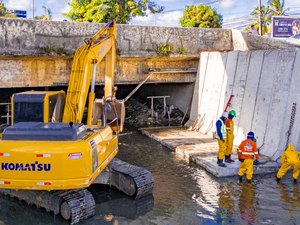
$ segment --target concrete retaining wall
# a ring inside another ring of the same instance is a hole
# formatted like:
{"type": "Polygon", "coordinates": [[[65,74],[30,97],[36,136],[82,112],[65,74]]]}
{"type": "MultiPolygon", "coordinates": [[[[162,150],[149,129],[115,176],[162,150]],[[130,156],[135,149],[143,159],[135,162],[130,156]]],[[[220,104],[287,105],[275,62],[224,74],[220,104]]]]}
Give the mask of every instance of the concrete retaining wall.
{"type": "MultiPolygon", "coordinates": [[[[238,116],[234,119],[235,123],[235,139],[234,144],[237,145],[244,139],[250,130],[254,131],[258,141],[258,146],[264,144],[261,150],[266,155],[276,159],[284,149],[286,144],[287,138],[286,134],[289,128],[292,106],[295,102],[298,108],[300,107],[300,49],[293,49],[248,51],[244,52],[238,51],[234,51],[225,53],[213,52],[205,52],[201,53],[200,69],[198,74],[191,113],[191,119],[195,120],[199,114],[203,117],[205,115],[205,121],[200,132],[209,133],[215,131],[215,122],[223,111],[230,95],[235,95],[230,108],[236,110],[238,116]]],[[[299,151],[300,145],[300,137],[299,139],[300,127],[296,125],[300,120],[300,116],[299,109],[297,109],[295,120],[290,140],[299,151]]]]}
{"type": "MultiPolygon", "coordinates": [[[[0,34],[0,55],[43,55],[41,48],[50,46],[53,48],[64,48],[68,54],[72,54],[83,42],[87,38],[95,34],[104,24],[94,23],[79,23],[52,21],[29,20],[17,19],[0,19],[0,34]]],[[[117,42],[118,54],[122,56],[156,56],[156,48],[159,43],[169,43],[173,44],[175,51],[179,48],[184,48],[188,51],[187,55],[198,56],[200,51],[227,51],[232,49],[231,30],[223,29],[210,29],[188,28],[143,26],[121,25],[117,25],[117,42]]]]}
{"type": "MultiPolygon", "coordinates": [[[[4,57],[0,57],[0,88],[35,87],[66,86],[68,83],[72,65],[72,58],[68,57],[10,57],[6,56],[4,57]]],[[[198,60],[197,58],[153,58],[129,58],[119,58],[117,61],[117,65],[115,79],[115,84],[137,84],[144,80],[148,76],[151,71],[158,71],[151,76],[147,83],[191,83],[195,81],[196,73],[192,68],[197,68],[198,60]],[[176,73],[176,70],[180,70],[180,73],[176,73]],[[169,69],[176,69],[173,71],[169,69]]],[[[97,69],[96,84],[104,84],[105,65],[104,61],[97,65],[97,69]]]]}

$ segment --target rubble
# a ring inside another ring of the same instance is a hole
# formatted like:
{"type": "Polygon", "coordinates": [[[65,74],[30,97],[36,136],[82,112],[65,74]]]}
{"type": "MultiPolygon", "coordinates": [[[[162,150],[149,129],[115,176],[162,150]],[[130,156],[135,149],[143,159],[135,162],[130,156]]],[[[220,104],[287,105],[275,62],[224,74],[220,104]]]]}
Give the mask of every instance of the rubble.
{"type": "MultiPolygon", "coordinates": [[[[125,123],[135,127],[146,127],[169,126],[181,126],[184,114],[179,108],[174,105],[167,105],[166,114],[164,116],[164,107],[162,103],[158,100],[154,99],[154,111],[152,114],[151,109],[150,102],[142,103],[135,99],[131,97],[126,103],[126,114],[125,123]],[[153,118],[152,116],[153,113],[153,118]]],[[[183,124],[188,120],[187,115],[184,119],[183,124]]]]}

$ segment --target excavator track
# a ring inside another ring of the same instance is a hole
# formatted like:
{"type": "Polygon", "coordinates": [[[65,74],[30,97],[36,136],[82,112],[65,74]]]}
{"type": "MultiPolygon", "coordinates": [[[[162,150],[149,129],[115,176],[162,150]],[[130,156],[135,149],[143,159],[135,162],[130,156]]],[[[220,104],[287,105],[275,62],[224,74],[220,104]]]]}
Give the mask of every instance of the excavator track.
{"type": "Polygon", "coordinates": [[[26,202],[31,205],[34,205],[39,208],[43,208],[47,211],[52,212],[56,215],[60,214],[66,220],[70,221],[71,225],[75,224],[88,218],[95,214],[95,201],[92,195],[89,191],[85,189],[65,191],[54,191],[50,192],[46,191],[33,191],[21,190],[19,191],[7,189],[0,189],[0,193],[7,195],[11,197],[15,197],[26,202]]]}
{"type": "MultiPolygon", "coordinates": [[[[0,189],[0,193],[23,200],[30,205],[34,205],[40,208],[45,208],[47,212],[52,212],[56,215],[60,214],[66,220],[70,221],[70,224],[72,225],[91,217],[95,214],[95,200],[91,193],[86,189],[82,189],[62,191],[52,191],[24,190],[0,189]]],[[[109,184],[115,187],[127,195],[138,199],[152,194],[154,183],[151,173],[145,169],[128,163],[115,158],[110,163],[108,166],[108,172],[103,172],[99,175],[109,175],[105,182],[101,184],[109,184]]]]}
{"type": "Polygon", "coordinates": [[[95,214],[95,201],[92,195],[88,190],[84,189],[80,190],[64,191],[56,193],[56,194],[64,200],[60,207],[61,209],[61,213],[62,217],[66,220],[70,220],[70,224],[72,225],[91,217],[95,214]]]}
{"type": "Polygon", "coordinates": [[[141,167],[135,166],[121,160],[114,158],[108,166],[112,174],[110,177],[110,184],[114,186],[129,196],[135,197],[136,199],[147,195],[152,194],[153,189],[154,185],[153,177],[149,171],[141,167]]]}

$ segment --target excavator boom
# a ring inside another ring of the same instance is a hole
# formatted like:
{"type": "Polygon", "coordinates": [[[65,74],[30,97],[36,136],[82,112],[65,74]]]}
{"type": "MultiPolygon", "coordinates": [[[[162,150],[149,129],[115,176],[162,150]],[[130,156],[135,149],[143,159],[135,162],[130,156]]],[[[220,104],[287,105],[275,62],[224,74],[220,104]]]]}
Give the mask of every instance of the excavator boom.
{"type": "Polygon", "coordinates": [[[72,68],[67,93],[65,106],[63,116],[63,122],[73,122],[77,123],[82,121],[83,116],[89,90],[92,81],[92,85],[89,99],[88,118],[88,126],[92,118],[93,104],[95,97],[94,90],[96,75],[96,65],[102,61],[105,57],[106,62],[105,85],[105,92],[104,97],[113,96],[114,76],[116,61],[116,26],[115,22],[111,22],[106,25],[93,37],[85,41],[84,45],[78,48],[74,56],[72,68]]]}

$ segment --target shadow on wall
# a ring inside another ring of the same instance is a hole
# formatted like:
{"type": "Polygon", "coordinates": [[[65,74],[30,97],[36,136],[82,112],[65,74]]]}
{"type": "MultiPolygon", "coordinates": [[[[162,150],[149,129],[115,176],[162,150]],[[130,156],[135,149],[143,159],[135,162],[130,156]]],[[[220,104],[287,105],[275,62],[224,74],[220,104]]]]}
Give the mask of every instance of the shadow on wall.
{"type": "MultiPolygon", "coordinates": [[[[222,113],[231,94],[234,95],[230,109],[236,110],[238,116],[234,119],[235,125],[235,137],[234,144],[237,145],[244,139],[250,130],[254,131],[257,138],[258,146],[263,145],[260,152],[277,160],[287,143],[287,133],[289,130],[293,103],[300,105],[300,94],[298,90],[300,83],[300,78],[299,74],[300,68],[300,49],[279,49],[275,50],[238,51],[233,51],[224,53],[216,52],[205,52],[201,53],[200,67],[195,87],[191,118],[194,119],[200,114],[201,116],[205,115],[205,121],[200,131],[205,132],[218,118],[222,113]]],[[[289,142],[294,144],[297,150],[300,146],[299,133],[300,129],[297,125],[300,121],[300,114],[296,112],[294,120],[295,126],[292,127],[289,142]]],[[[210,133],[215,130],[215,125],[207,132],[210,133]]]]}

